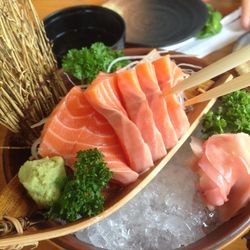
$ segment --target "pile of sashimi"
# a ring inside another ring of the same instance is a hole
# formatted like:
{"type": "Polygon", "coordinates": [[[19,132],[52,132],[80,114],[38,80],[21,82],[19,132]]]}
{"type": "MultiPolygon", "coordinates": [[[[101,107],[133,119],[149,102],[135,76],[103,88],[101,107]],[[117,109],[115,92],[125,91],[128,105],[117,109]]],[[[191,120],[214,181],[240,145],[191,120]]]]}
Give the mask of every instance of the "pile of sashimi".
{"type": "MultiPolygon", "coordinates": [[[[125,67],[119,67],[111,73],[104,72],[96,67],[98,72],[84,88],[80,85],[73,86],[52,112],[46,120],[40,136],[33,149],[37,146],[37,151],[32,153],[39,159],[26,162],[19,171],[19,179],[39,206],[48,208],[48,217],[73,221],[80,217],[87,217],[95,215],[102,211],[105,200],[113,186],[123,187],[136,181],[139,176],[149,170],[170,151],[187,132],[190,126],[188,118],[179,95],[165,93],[177,84],[181,84],[188,74],[179,67],[169,54],[155,57],[147,57],[125,67]]],[[[206,141],[194,139],[191,146],[197,159],[192,169],[200,176],[199,189],[204,201],[211,210],[219,206],[222,220],[227,220],[236,214],[250,200],[250,158],[248,154],[250,147],[250,137],[245,133],[232,134],[210,135],[206,141]]],[[[65,61],[65,68],[70,68],[65,61]]]]}

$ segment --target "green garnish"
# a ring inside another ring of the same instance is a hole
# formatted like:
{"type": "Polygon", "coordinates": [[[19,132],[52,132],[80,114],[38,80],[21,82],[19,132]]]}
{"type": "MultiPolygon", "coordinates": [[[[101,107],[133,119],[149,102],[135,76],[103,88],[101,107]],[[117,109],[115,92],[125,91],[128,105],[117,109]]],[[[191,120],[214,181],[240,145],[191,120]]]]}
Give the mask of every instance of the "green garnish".
{"type": "Polygon", "coordinates": [[[214,35],[220,32],[222,28],[222,25],[220,21],[221,21],[222,17],[221,13],[217,11],[215,11],[211,4],[206,4],[208,11],[208,19],[202,30],[197,34],[197,38],[201,39],[209,37],[214,35]]]}
{"type": "MultiPolygon", "coordinates": [[[[62,62],[62,67],[64,71],[72,75],[78,79],[83,81],[86,83],[91,83],[95,78],[99,72],[107,72],[108,67],[111,62],[115,59],[119,57],[123,56],[123,51],[119,50],[115,51],[100,42],[96,43],[92,44],[90,48],[85,47],[79,50],[77,49],[73,49],[69,50],[67,54],[63,57],[62,62]]],[[[130,62],[127,60],[116,63],[112,69],[112,72],[121,67],[125,66],[130,62]]]]}
{"type": "Polygon", "coordinates": [[[250,93],[244,90],[240,90],[227,95],[221,98],[221,104],[214,112],[212,111],[208,112],[205,116],[202,123],[202,131],[206,139],[213,134],[230,133],[237,133],[242,132],[250,134],[250,93]]]}
{"type": "Polygon", "coordinates": [[[82,151],[78,152],[77,156],[77,160],[74,165],[75,169],[74,176],[67,180],[61,195],[58,200],[50,209],[47,215],[50,218],[59,219],[57,218],[63,219],[67,221],[72,221],[76,220],[78,216],[86,217],[93,216],[103,211],[104,205],[104,197],[102,193],[103,188],[107,185],[112,176],[111,172],[106,166],[106,164],[103,159],[104,157],[102,153],[97,149],[88,149],[90,150],[82,151]]]}

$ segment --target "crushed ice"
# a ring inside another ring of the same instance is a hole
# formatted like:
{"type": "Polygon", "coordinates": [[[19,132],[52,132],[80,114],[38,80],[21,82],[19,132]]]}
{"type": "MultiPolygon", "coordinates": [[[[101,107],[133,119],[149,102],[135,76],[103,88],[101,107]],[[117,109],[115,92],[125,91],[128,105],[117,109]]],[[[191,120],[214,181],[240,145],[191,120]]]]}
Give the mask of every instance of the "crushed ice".
{"type": "Polygon", "coordinates": [[[205,207],[196,191],[197,176],[187,167],[189,157],[192,153],[189,144],[190,140],[188,140],[169,163],[147,187],[132,200],[118,211],[108,218],[86,229],[76,233],[77,238],[83,241],[105,249],[114,250],[124,249],[137,250],[142,249],[147,250],[175,249],[184,245],[187,245],[201,238],[214,229],[217,225],[216,214],[210,212],[205,207]]]}

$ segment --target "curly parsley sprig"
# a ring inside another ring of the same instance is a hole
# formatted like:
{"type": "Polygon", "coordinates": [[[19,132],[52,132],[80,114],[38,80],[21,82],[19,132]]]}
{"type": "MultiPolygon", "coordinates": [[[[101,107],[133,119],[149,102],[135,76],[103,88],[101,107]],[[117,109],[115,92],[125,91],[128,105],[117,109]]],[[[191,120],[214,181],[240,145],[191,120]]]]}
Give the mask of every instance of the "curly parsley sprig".
{"type": "Polygon", "coordinates": [[[241,91],[236,91],[232,93],[221,98],[221,104],[215,111],[211,111],[206,114],[202,122],[202,131],[206,139],[213,134],[232,133],[237,133],[242,132],[250,134],[250,93],[244,90],[239,90],[241,91]]]}
{"type": "MultiPolygon", "coordinates": [[[[65,72],[70,74],[87,84],[91,83],[96,77],[99,72],[106,72],[110,63],[115,59],[124,55],[122,50],[114,50],[100,42],[95,42],[97,43],[92,44],[90,48],[84,47],[81,49],[73,49],[69,50],[62,60],[62,67],[65,72]]],[[[127,60],[116,63],[112,69],[114,71],[119,68],[126,66],[130,62],[127,60]]]]}
{"type": "Polygon", "coordinates": [[[104,197],[102,193],[103,188],[107,185],[112,176],[111,170],[107,168],[105,163],[103,159],[104,157],[102,153],[97,149],[88,149],[90,150],[82,151],[78,152],[77,156],[77,160],[74,166],[76,170],[74,174],[73,178],[68,178],[64,187],[62,194],[57,202],[52,206],[47,214],[49,218],[58,219],[63,219],[67,221],[72,221],[76,220],[78,216],[86,217],[93,216],[99,213],[103,210],[104,204],[104,197]]]}

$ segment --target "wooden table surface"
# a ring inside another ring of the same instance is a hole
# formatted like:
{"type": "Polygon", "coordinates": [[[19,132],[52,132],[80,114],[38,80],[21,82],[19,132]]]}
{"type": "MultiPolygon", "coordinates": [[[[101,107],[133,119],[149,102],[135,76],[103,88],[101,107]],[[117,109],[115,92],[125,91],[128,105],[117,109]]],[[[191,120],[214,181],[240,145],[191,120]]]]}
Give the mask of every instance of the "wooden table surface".
{"type": "MultiPolygon", "coordinates": [[[[70,6],[86,4],[90,4],[99,5],[104,3],[106,1],[100,0],[32,0],[38,13],[40,18],[43,18],[49,14],[57,10],[70,6]]],[[[211,0],[209,1],[224,15],[228,14],[239,6],[241,0],[225,0],[221,1],[211,0]]],[[[206,60],[211,62],[216,60],[222,57],[227,54],[231,52],[232,45],[217,51],[206,57],[206,60]]],[[[246,242],[244,239],[238,239],[224,249],[225,250],[247,250],[246,242]]],[[[45,250],[43,249],[52,250],[57,250],[61,249],[53,243],[49,241],[43,241],[42,243],[41,241],[37,250],[45,250]]],[[[24,249],[30,249],[29,247],[24,249]]]]}

